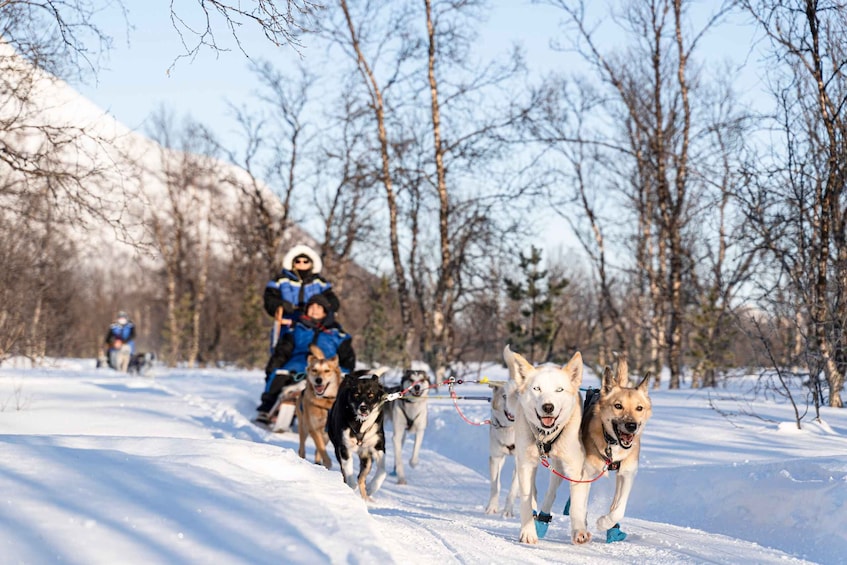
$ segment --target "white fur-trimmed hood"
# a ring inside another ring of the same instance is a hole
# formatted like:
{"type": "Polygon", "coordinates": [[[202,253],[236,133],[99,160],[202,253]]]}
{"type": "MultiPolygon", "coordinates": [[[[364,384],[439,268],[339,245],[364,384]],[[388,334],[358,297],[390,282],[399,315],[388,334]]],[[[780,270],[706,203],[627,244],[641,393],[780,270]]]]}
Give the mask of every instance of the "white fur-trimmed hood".
{"type": "Polygon", "coordinates": [[[316,251],[310,247],[304,244],[297,244],[288,251],[284,257],[282,263],[283,268],[290,271],[293,270],[293,259],[298,256],[305,255],[311,258],[313,265],[311,271],[316,274],[320,273],[322,269],[322,260],[316,251]]]}

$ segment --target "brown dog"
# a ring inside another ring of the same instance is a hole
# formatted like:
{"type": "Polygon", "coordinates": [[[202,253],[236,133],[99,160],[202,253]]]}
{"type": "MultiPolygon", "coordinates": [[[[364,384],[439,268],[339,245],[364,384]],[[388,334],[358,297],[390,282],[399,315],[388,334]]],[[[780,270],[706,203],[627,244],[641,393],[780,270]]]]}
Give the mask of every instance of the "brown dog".
{"type": "Polygon", "coordinates": [[[629,374],[626,356],[622,354],[618,357],[615,373],[610,367],[606,367],[602,379],[602,388],[598,391],[590,391],[591,397],[586,399],[588,406],[582,420],[581,439],[585,449],[584,477],[590,478],[612,470],[617,471],[615,494],[608,514],[601,516],[597,521],[598,529],[607,530],[607,542],[620,541],[626,537],[625,533],[619,531],[619,522],[624,516],[628,500],[639,465],[640,441],[643,430],[652,413],[651,401],[648,395],[649,373],[645,375],[637,386],[632,387],[629,382],[629,374]]]}
{"type": "Polygon", "coordinates": [[[315,463],[322,463],[328,469],[332,467],[331,459],[327,451],[328,436],[325,430],[329,411],[335,401],[343,377],[337,355],[327,360],[322,352],[317,346],[311,345],[306,372],[306,387],[301,394],[296,406],[298,422],[299,441],[299,456],[305,459],[306,453],[306,440],[310,435],[316,447],[315,463]]]}

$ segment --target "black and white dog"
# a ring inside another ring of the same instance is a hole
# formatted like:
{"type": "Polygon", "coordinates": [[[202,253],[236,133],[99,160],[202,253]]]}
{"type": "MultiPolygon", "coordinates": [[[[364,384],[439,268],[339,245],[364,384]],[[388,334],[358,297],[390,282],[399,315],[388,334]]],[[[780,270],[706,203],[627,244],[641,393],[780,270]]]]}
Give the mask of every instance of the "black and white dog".
{"type": "Polygon", "coordinates": [[[148,352],[144,353],[135,353],[130,359],[127,370],[130,373],[135,373],[141,376],[146,375],[152,368],[156,360],[156,354],[152,352],[148,352]]]}
{"type": "Polygon", "coordinates": [[[349,374],[344,378],[335,401],[328,415],[327,430],[346,484],[354,489],[358,486],[362,498],[368,501],[380,488],[386,476],[385,463],[385,443],[384,418],[387,395],[379,377],[385,371],[358,370],[349,374]],[[354,475],[354,454],[359,456],[360,466],[358,476],[354,475]],[[366,481],[372,466],[376,466],[376,473],[366,487],[366,481]]]}
{"type": "Polygon", "coordinates": [[[426,371],[409,369],[404,371],[400,385],[399,390],[403,395],[391,402],[391,413],[392,417],[395,470],[398,484],[406,484],[402,455],[402,447],[408,434],[414,434],[415,438],[409,465],[414,468],[418,464],[420,450],[427,424],[427,400],[431,381],[426,371]]]}

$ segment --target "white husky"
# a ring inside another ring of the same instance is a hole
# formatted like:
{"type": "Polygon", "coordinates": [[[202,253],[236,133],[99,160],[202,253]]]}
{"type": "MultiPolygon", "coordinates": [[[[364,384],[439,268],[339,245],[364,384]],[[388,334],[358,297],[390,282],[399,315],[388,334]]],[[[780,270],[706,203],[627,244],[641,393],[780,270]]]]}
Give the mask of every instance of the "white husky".
{"type": "Polygon", "coordinates": [[[391,402],[391,412],[393,428],[393,440],[395,460],[395,470],[398,484],[406,484],[406,480],[402,456],[402,447],[407,435],[414,434],[415,438],[409,465],[414,468],[419,464],[419,456],[428,418],[427,402],[431,381],[427,373],[420,370],[405,370],[401,379],[400,390],[407,391],[405,395],[391,402]]]}
{"type": "MultiPolygon", "coordinates": [[[[490,385],[492,389],[489,442],[490,495],[488,504],[485,510],[485,514],[495,514],[499,512],[498,506],[500,493],[501,473],[507,457],[514,456],[515,448],[515,435],[513,405],[515,401],[514,388],[514,381],[510,381],[505,385],[490,385]]],[[[518,483],[515,469],[511,477],[509,490],[502,511],[502,517],[513,517],[513,508],[518,489],[518,483]]]]}
{"type": "MultiPolygon", "coordinates": [[[[566,366],[560,368],[551,364],[534,367],[522,356],[513,352],[506,345],[504,358],[516,387],[517,409],[515,428],[516,440],[516,463],[520,492],[521,542],[535,544],[539,538],[533,516],[533,496],[538,465],[543,455],[550,462],[553,470],[550,477],[549,487],[538,513],[539,521],[549,522],[551,509],[563,476],[581,481],[585,455],[579,436],[582,411],[579,389],[582,381],[583,369],[581,356],[577,351],[566,366]]],[[[572,543],[581,544],[586,543],[592,538],[586,523],[588,484],[570,482],[572,543]]]]}

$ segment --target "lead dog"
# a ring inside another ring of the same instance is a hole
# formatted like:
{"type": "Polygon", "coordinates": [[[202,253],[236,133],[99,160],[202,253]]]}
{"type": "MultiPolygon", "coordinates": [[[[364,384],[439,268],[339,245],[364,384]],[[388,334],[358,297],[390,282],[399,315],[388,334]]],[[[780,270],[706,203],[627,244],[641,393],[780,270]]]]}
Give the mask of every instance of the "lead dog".
{"type": "Polygon", "coordinates": [[[431,383],[429,376],[425,371],[406,369],[403,374],[400,384],[400,391],[404,393],[401,397],[391,402],[391,410],[393,429],[393,440],[395,460],[394,470],[397,476],[397,483],[402,485],[407,483],[405,476],[402,457],[402,447],[408,434],[415,435],[412,453],[409,464],[413,469],[418,464],[420,450],[427,424],[428,412],[428,395],[431,383]]]}
{"type": "MultiPolygon", "coordinates": [[[[498,505],[500,493],[501,473],[507,457],[515,454],[515,416],[511,405],[515,400],[513,392],[514,382],[510,381],[504,385],[490,385],[492,390],[490,424],[489,431],[489,460],[490,482],[490,495],[488,504],[485,510],[486,514],[498,514],[498,505]]],[[[516,477],[517,468],[516,466],[510,481],[510,486],[502,513],[503,517],[513,517],[513,508],[518,489],[518,481],[516,477]]]]}
{"type": "Polygon", "coordinates": [[[385,463],[385,441],[384,424],[385,391],[379,379],[383,371],[358,370],[347,375],[342,382],[337,398],[329,413],[327,427],[345,483],[354,489],[358,486],[362,498],[367,501],[379,490],[386,476],[385,463]],[[358,476],[354,475],[353,455],[358,455],[360,464],[358,476]],[[375,464],[377,473],[366,486],[367,475],[375,464]]]}
{"type": "MultiPolygon", "coordinates": [[[[533,502],[537,469],[543,455],[549,461],[554,471],[550,476],[549,486],[538,513],[538,522],[549,522],[558,487],[563,479],[560,475],[577,480],[581,479],[585,458],[579,435],[582,410],[579,389],[582,381],[583,367],[581,355],[578,351],[563,368],[548,363],[535,368],[523,357],[505,346],[504,358],[516,387],[517,409],[515,428],[517,474],[520,488],[520,542],[535,544],[539,537],[533,514],[533,502]]],[[[570,482],[570,493],[573,503],[571,515],[571,537],[574,544],[587,543],[591,537],[586,522],[588,488],[586,484],[570,482]]]]}
{"type": "Polygon", "coordinates": [[[306,369],[306,385],[296,405],[299,437],[299,457],[306,459],[306,440],[310,436],[315,445],[315,463],[321,463],[329,470],[333,464],[327,450],[328,435],[326,429],[329,411],[335,401],[343,377],[337,355],[327,360],[319,347],[311,344],[306,369]]]}
{"type": "Polygon", "coordinates": [[[607,531],[607,542],[620,541],[627,535],[619,530],[619,523],[624,516],[627,503],[639,465],[640,443],[641,434],[652,413],[651,401],[648,395],[649,372],[634,389],[629,384],[627,357],[621,355],[618,359],[615,373],[607,366],[604,371],[601,388],[586,398],[586,409],[582,424],[581,436],[586,455],[583,474],[590,479],[611,469],[617,471],[615,493],[608,513],[597,520],[598,529],[607,531]]]}

